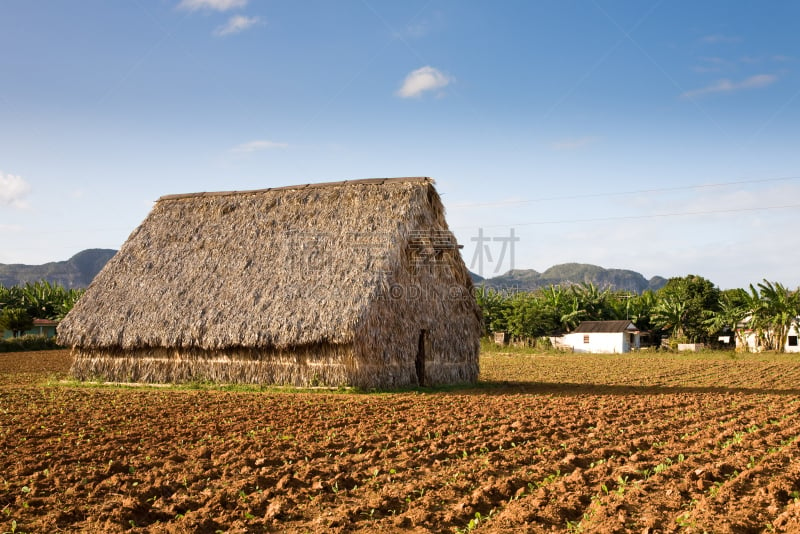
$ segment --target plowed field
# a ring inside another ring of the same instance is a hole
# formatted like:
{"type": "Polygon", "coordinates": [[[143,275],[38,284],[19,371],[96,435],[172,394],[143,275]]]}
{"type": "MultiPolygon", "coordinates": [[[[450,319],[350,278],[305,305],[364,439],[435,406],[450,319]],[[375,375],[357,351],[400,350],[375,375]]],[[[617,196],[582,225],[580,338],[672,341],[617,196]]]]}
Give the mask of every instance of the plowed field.
{"type": "Polygon", "coordinates": [[[261,392],[76,386],[60,383],[70,363],[66,352],[0,354],[0,531],[173,532],[639,532],[800,532],[800,356],[691,356],[483,355],[481,386],[472,389],[378,394],[261,392]]]}

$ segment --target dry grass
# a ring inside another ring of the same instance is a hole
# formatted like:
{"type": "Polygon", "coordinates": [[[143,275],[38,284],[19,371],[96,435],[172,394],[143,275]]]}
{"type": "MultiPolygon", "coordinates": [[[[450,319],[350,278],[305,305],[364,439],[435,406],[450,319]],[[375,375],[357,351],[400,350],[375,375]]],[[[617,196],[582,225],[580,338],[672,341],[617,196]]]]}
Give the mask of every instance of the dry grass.
{"type": "Polygon", "coordinates": [[[444,208],[430,178],[408,178],[300,186],[256,191],[164,196],[96,279],[59,328],[59,343],[79,349],[74,375],[120,381],[132,378],[158,382],[196,380],[283,383],[308,387],[318,381],[331,386],[392,387],[416,384],[419,380],[431,385],[475,381],[480,329],[479,311],[471,293],[473,285],[444,217],[444,208]],[[422,330],[425,334],[426,365],[423,377],[417,377],[414,363],[422,330]]]}

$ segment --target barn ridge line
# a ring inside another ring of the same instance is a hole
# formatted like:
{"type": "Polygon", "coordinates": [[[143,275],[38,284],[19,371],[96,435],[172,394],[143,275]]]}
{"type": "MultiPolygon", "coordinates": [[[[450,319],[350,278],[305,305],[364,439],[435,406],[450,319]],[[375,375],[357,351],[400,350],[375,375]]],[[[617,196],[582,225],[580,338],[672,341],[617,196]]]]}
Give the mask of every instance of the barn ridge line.
{"type": "Polygon", "coordinates": [[[381,185],[400,182],[415,183],[436,183],[431,177],[399,177],[397,178],[374,178],[328,182],[293,185],[251,190],[189,193],[181,194],[173,194],[161,196],[156,202],[167,200],[176,200],[188,198],[229,196],[264,193],[272,191],[293,190],[324,188],[348,185],[370,185],[368,184],[381,185]]]}

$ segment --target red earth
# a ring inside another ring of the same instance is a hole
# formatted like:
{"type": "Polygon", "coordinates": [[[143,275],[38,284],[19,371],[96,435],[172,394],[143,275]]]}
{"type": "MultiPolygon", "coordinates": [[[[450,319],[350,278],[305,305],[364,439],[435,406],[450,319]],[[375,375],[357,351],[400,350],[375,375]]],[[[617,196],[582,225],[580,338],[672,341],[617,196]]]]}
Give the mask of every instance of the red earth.
{"type": "Polygon", "coordinates": [[[800,392],[785,377],[797,377],[800,361],[686,360],[679,384],[652,384],[660,369],[673,369],[674,359],[647,356],[642,368],[623,358],[486,354],[482,356],[483,382],[475,388],[389,393],[297,392],[95,386],[63,382],[71,360],[67,351],[0,354],[0,532],[410,532],[712,532],[717,533],[800,532],[800,392]],[[749,385],[740,382],[744,374],[753,377],[749,385]]]}

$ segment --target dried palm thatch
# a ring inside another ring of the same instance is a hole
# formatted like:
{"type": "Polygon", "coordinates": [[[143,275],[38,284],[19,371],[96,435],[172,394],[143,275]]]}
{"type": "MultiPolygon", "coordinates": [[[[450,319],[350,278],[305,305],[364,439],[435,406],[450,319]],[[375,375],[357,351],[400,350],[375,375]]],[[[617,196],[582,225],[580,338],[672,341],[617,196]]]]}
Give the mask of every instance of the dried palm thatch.
{"type": "Polygon", "coordinates": [[[472,294],[472,283],[444,217],[444,208],[430,178],[402,178],[349,181],[249,191],[165,196],[158,200],[150,214],[101,272],[58,328],[59,342],[72,347],[76,358],[71,371],[76,378],[120,381],[175,382],[206,380],[225,382],[376,387],[471,382],[477,379],[480,314],[472,294]]]}

